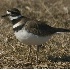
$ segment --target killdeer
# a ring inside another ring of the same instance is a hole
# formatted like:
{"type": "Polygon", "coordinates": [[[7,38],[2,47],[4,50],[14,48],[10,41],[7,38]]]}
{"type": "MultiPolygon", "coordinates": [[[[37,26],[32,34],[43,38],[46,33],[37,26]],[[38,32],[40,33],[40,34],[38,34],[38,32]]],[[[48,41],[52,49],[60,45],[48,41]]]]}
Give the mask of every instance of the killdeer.
{"type": "MultiPolygon", "coordinates": [[[[60,32],[70,32],[70,30],[69,29],[57,28],[52,27],[46,24],[46,22],[43,22],[31,19],[27,17],[21,15],[20,11],[18,9],[14,8],[13,8],[9,10],[8,9],[5,15],[2,15],[2,17],[8,17],[11,21],[13,25],[13,27],[14,33],[16,37],[19,41],[25,43],[23,44],[32,45],[40,45],[44,43],[50,39],[53,34],[60,32]]],[[[37,59],[38,61],[38,57],[37,55],[37,59]]],[[[38,51],[38,48],[37,49],[38,51]]]]}

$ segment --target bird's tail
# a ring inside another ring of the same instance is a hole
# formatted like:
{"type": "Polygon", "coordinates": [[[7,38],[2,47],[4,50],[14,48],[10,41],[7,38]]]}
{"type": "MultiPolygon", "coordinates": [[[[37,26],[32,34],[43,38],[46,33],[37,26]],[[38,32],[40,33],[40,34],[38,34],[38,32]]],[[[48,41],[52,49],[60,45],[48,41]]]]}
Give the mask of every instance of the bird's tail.
{"type": "Polygon", "coordinates": [[[58,33],[63,32],[70,32],[70,29],[58,28],[56,28],[56,32],[58,33]]]}

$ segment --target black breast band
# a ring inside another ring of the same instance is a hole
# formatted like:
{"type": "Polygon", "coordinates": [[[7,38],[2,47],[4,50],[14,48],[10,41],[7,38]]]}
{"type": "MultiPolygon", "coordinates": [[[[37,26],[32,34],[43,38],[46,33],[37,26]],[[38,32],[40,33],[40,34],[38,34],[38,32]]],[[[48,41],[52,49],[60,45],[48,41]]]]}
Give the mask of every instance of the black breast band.
{"type": "Polygon", "coordinates": [[[15,28],[12,29],[17,32],[23,28],[24,24],[23,24],[19,26],[18,26],[15,28]]]}

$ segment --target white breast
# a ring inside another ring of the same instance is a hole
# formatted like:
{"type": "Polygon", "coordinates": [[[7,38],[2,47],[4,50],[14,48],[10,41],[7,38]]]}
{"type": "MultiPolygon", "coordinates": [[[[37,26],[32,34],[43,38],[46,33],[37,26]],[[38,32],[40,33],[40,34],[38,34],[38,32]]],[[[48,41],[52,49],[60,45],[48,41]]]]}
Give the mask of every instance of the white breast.
{"type": "Polygon", "coordinates": [[[30,45],[40,45],[44,43],[49,39],[51,38],[51,36],[47,36],[43,37],[40,36],[40,37],[31,33],[28,33],[25,29],[24,27],[23,30],[21,30],[17,32],[15,32],[15,35],[17,39],[25,44],[30,45]]]}

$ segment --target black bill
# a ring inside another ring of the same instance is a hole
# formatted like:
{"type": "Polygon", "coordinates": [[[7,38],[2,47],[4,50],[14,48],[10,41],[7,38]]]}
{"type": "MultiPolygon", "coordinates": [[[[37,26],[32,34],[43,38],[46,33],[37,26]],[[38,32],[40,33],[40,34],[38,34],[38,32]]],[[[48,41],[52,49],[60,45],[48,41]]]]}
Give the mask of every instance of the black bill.
{"type": "Polygon", "coordinates": [[[10,15],[8,14],[4,14],[6,15],[2,15],[1,17],[6,17],[10,15]]]}

